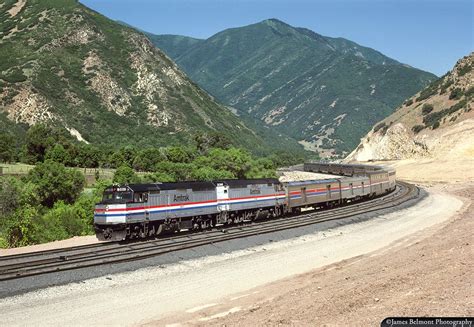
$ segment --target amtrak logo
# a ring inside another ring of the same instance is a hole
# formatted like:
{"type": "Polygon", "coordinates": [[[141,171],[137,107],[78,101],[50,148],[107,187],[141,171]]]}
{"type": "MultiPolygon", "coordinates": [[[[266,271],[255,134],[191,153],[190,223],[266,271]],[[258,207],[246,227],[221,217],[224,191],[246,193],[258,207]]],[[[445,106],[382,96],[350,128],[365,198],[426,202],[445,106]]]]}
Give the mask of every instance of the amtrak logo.
{"type": "Polygon", "coordinates": [[[251,186],[250,190],[250,194],[261,194],[261,191],[259,187],[257,186],[251,186]]]}
{"type": "Polygon", "coordinates": [[[173,200],[174,202],[178,202],[189,201],[189,195],[185,194],[187,195],[176,195],[175,193],[173,200]]]}

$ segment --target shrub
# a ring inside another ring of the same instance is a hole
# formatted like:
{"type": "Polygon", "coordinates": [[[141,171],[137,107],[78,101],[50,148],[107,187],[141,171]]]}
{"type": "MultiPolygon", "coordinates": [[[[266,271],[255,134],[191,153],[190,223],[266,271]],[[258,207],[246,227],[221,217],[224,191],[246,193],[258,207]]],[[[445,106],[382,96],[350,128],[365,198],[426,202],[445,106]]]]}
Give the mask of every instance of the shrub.
{"type": "Polygon", "coordinates": [[[474,86],[472,86],[464,93],[466,97],[470,97],[474,95],[474,86]]]}
{"type": "Polygon", "coordinates": [[[423,105],[422,110],[422,114],[425,115],[426,115],[433,111],[433,109],[434,109],[432,104],[427,104],[427,103],[423,105]]]}
{"type": "Polygon", "coordinates": [[[404,106],[409,106],[413,104],[413,99],[411,98],[409,99],[407,101],[406,100],[404,104],[406,105],[404,106]]]}
{"type": "Polygon", "coordinates": [[[426,127],[423,125],[416,125],[412,127],[412,131],[416,134],[418,133],[426,127]]]}
{"type": "Polygon", "coordinates": [[[421,101],[426,99],[437,93],[438,87],[439,82],[434,82],[429,86],[423,90],[422,90],[420,94],[417,98],[416,101],[421,101]]]}
{"type": "Polygon", "coordinates": [[[439,127],[440,125],[439,121],[438,121],[434,123],[432,127],[433,130],[439,127]]]}
{"type": "Polygon", "coordinates": [[[62,164],[49,160],[39,164],[28,173],[27,180],[37,185],[38,189],[38,193],[42,205],[52,208],[55,202],[61,200],[67,203],[73,203],[78,198],[84,187],[85,183],[85,179],[81,172],[74,169],[66,169],[62,164]]]}
{"type": "Polygon", "coordinates": [[[464,66],[457,69],[458,75],[458,76],[462,76],[466,74],[472,70],[472,66],[468,64],[464,65],[464,66]]]}
{"type": "Polygon", "coordinates": [[[459,88],[454,88],[451,92],[449,96],[449,98],[450,100],[455,99],[460,99],[462,97],[463,93],[463,91],[459,88]]]}
{"type": "Polygon", "coordinates": [[[387,127],[385,122],[384,122],[377,124],[374,128],[374,132],[377,132],[382,129],[382,133],[383,132],[389,127],[387,127]]]}

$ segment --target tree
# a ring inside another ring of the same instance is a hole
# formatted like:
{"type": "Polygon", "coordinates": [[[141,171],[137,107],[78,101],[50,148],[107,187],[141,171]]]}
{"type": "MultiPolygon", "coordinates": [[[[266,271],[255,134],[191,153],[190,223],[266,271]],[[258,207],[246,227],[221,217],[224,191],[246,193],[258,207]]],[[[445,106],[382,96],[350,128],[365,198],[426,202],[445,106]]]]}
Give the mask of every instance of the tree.
{"type": "Polygon", "coordinates": [[[121,147],[120,151],[123,155],[124,161],[129,166],[131,167],[136,156],[138,151],[134,147],[130,146],[127,146],[122,148],[121,147]]]}
{"type": "Polygon", "coordinates": [[[69,162],[70,161],[69,154],[64,148],[61,144],[57,144],[52,147],[49,148],[46,152],[45,158],[46,160],[50,159],[51,160],[58,163],[65,164],[69,162]]]}
{"type": "Polygon", "coordinates": [[[69,147],[71,143],[70,136],[65,134],[64,130],[54,129],[46,125],[41,124],[37,124],[29,128],[26,135],[26,152],[28,163],[33,163],[40,162],[44,161],[47,150],[57,144],[61,144],[65,148],[69,147]]]}
{"type": "Polygon", "coordinates": [[[43,163],[38,164],[35,168],[30,171],[27,177],[27,180],[37,185],[38,189],[38,193],[42,205],[52,208],[55,202],[61,200],[67,203],[73,203],[78,198],[84,187],[85,183],[85,179],[82,173],[74,169],[66,169],[64,165],[50,160],[48,160],[43,163]]]}
{"type": "Polygon", "coordinates": [[[189,163],[176,163],[165,161],[166,162],[161,162],[156,165],[155,170],[156,174],[162,174],[161,176],[167,179],[171,179],[174,181],[184,181],[193,179],[193,172],[196,168],[195,164],[189,163]]]}
{"type": "Polygon", "coordinates": [[[119,151],[116,151],[110,155],[108,159],[108,163],[111,168],[117,168],[125,164],[126,164],[125,158],[123,154],[119,151]]]}
{"type": "Polygon", "coordinates": [[[8,216],[18,208],[20,204],[21,182],[13,177],[9,177],[5,176],[0,178],[0,218],[8,216]]]}
{"type": "Polygon", "coordinates": [[[128,166],[128,165],[124,164],[117,169],[114,174],[113,181],[114,183],[123,184],[135,183],[139,183],[141,182],[140,178],[136,174],[133,169],[128,166]]]}
{"type": "Polygon", "coordinates": [[[154,170],[155,166],[160,162],[166,160],[166,158],[159,148],[148,148],[138,152],[134,160],[132,165],[135,170],[142,171],[146,171],[150,172],[154,170]]]}
{"type": "Polygon", "coordinates": [[[166,156],[169,161],[176,163],[188,163],[192,161],[193,157],[193,156],[192,152],[188,149],[184,147],[180,146],[176,146],[172,147],[168,147],[166,150],[166,156]]]}
{"type": "Polygon", "coordinates": [[[98,168],[100,164],[103,160],[104,156],[100,149],[94,146],[86,144],[84,145],[82,144],[76,147],[76,152],[75,156],[73,160],[75,166],[80,167],[94,168],[98,168]]]}
{"type": "Polygon", "coordinates": [[[216,132],[212,133],[199,133],[194,136],[194,141],[196,142],[196,146],[197,150],[201,153],[205,153],[211,149],[214,148],[228,149],[232,143],[227,136],[216,132]]]}
{"type": "Polygon", "coordinates": [[[246,178],[274,178],[278,177],[276,175],[274,163],[268,158],[261,158],[254,161],[253,161],[249,172],[247,173],[246,174],[246,178]]]}
{"type": "Polygon", "coordinates": [[[13,162],[15,158],[16,148],[15,142],[15,138],[10,134],[6,133],[0,133],[0,162],[13,162]]]}
{"type": "Polygon", "coordinates": [[[210,167],[200,167],[202,168],[198,168],[192,172],[192,179],[200,181],[208,181],[222,179],[229,179],[234,178],[233,174],[227,171],[221,170],[217,170],[210,167]]]}
{"type": "Polygon", "coordinates": [[[213,168],[217,170],[221,170],[230,172],[235,177],[240,179],[245,178],[247,172],[249,172],[251,167],[252,158],[248,152],[242,149],[234,148],[230,148],[226,150],[217,148],[211,150],[207,156],[203,156],[195,160],[195,164],[199,167],[203,167],[208,166],[213,168]]]}

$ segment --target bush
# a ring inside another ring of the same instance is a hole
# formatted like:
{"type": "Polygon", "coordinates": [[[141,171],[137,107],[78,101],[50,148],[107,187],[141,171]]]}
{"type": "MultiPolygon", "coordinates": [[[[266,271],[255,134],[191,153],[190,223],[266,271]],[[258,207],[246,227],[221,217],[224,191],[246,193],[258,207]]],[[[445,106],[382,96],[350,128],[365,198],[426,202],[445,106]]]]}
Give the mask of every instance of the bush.
{"type": "Polygon", "coordinates": [[[8,224],[6,232],[8,246],[12,247],[27,246],[25,245],[35,244],[37,239],[35,235],[37,230],[41,230],[35,222],[39,219],[40,215],[38,209],[34,207],[28,206],[23,207],[15,212],[11,217],[8,224]]]}
{"type": "Polygon", "coordinates": [[[411,99],[408,99],[406,102],[405,100],[405,104],[404,102],[405,106],[409,106],[413,104],[413,99],[409,98],[411,99]]]}
{"type": "Polygon", "coordinates": [[[420,94],[416,99],[417,102],[424,100],[436,94],[437,94],[438,87],[438,83],[440,83],[434,82],[432,84],[423,90],[422,90],[420,94]]]}
{"type": "Polygon", "coordinates": [[[412,131],[416,134],[418,133],[426,127],[423,125],[416,125],[412,127],[412,131]]]}
{"type": "Polygon", "coordinates": [[[382,130],[382,132],[385,132],[388,127],[387,126],[385,122],[384,122],[377,124],[374,128],[374,132],[379,132],[377,131],[382,130]]]}
{"type": "Polygon", "coordinates": [[[470,97],[474,95],[474,86],[472,86],[465,92],[465,96],[467,97],[470,97]]]}
{"type": "Polygon", "coordinates": [[[466,74],[472,70],[472,66],[468,64],[464,65],[464,66],[457,69],[458,75],[458,76],[462,76],[466,74]]]}
{"type": "Polygon", "coordinates": [[[66,203],[74,203],[83,189],[85,184],[85,179],[81,172],[74,169],[66,169],[62,164],[49,160],[39,164],[28,173],[27,180],[37,185],[38,189],[38,193],[42,205],[52,208],[55,202],[62,200],[66,203]]]}
{"type": "Polygon", "coordinates": [[[455,99],[460,99],[462,97],[463,93],[463,91],[459,88],[454,88],[451,92],[449,96],[449,98],[450,100],[455,99]]]}
{"type": "Polygon", "coordinates": [[[433,111],[433,109],[434,109],[432,104],[427,104],[427,103],[423,105],[422,110],[422,114],[425,115],[426,115],[433,111]]]}

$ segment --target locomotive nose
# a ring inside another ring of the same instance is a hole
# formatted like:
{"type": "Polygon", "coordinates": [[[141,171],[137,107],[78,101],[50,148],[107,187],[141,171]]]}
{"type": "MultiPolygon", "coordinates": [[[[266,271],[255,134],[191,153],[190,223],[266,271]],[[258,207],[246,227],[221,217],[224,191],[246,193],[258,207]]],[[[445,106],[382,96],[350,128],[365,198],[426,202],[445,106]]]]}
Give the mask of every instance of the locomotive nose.
{"type": "Polygon", "coordinates": [[[94,217],[94,224],[118,224],[126,222],[126,204],[117,204],[113,205],[109,204],[98,204],[95,206],[94,217]]]}

